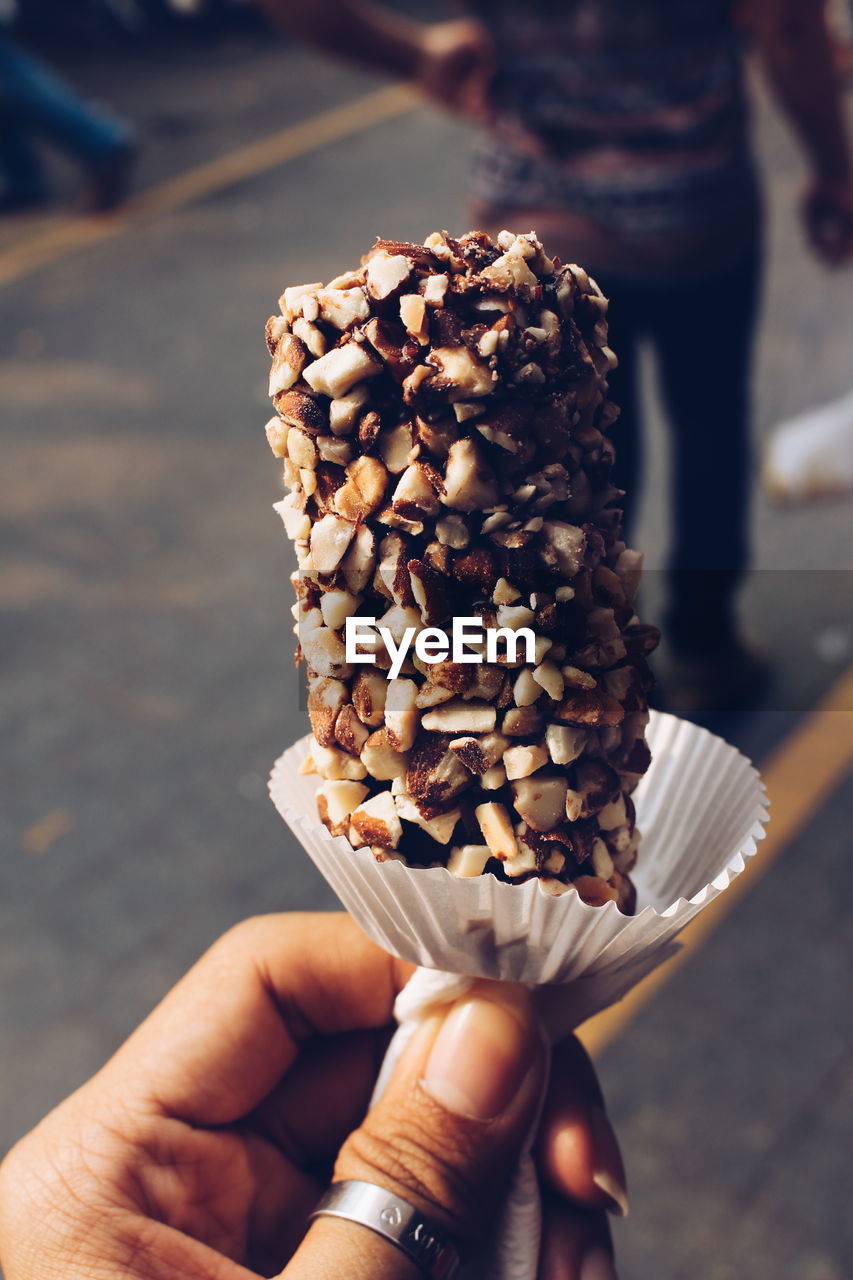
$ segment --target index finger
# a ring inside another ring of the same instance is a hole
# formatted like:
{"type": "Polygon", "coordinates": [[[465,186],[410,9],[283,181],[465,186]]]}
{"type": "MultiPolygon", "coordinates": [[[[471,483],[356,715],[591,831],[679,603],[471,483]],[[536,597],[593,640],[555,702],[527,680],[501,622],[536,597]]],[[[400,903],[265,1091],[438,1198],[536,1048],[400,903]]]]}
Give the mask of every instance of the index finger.
{"type": "Polygon", "coordinates": [[[243,922],[221,937],[165,998],[95,1078],[100,1085],[120,1090],[121,1097],[200,1125],[224,1125],[240,1119],[261,1102],[293,1063],[301,1042],[312,1035],[384,1026],[391,1021],[394,999],[414,968],[386,953],[367,938],[350,917],[342,913],[295,913],[257,917],[243,922]]]}

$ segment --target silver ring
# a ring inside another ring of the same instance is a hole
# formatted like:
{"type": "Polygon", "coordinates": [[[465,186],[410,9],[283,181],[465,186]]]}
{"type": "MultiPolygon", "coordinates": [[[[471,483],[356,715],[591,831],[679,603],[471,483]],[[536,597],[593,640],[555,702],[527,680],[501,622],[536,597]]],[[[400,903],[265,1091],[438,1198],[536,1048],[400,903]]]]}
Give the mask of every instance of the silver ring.
{"type": "Polygon", "coordinates": [[[384,1238],[400,1250],[432,1280],[451,1280],[459,1265],[459,1254],[450,1239],[412,1205],[405,1200],[381,1187],[364,1181],[349,1180],[332,1183],[308,1221],[320,1216],[338,1217],[358,1223],[384,1238]]]}

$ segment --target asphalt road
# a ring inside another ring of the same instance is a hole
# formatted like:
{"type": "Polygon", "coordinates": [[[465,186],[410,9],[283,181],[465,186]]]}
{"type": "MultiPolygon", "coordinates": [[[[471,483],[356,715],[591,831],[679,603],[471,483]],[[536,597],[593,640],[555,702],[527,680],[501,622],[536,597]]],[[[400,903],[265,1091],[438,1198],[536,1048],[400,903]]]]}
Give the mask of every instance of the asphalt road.
{"type": "MultiPolygon", "coordinates": [[[[230,924],[251,912],[335,905],[265,798],[269,763],[304,727],[289,635],[289,554],[270,504],[279,497],[277,469],[264,442],[266,364],[262,326],[284,284],[333,276],[381,234],[419,239],[435,227],[465,228],[466,129],[423,107],[65,256],[0,292],[3,476],[0,600],[5,755],[0,920],[0,1021],[3,1043],[0,1149],[95,1069],[202,949],[230,924]]],[[[633,1217],[616,1232],[626,1280],[848,1280],[853,1248],[843,1169],[851,1144],[853,1039],[844,1003],[849,994],[852,789],[842,786],[751,895],[603,1055],[602,1077],[628,1153],[633,1217]]],[[[76,75],[136,120],[146,147],[139,183],[151,185],[374,88],[368,78],[242,35],[214,47],[76,64],[76,75]]],[[[756,518],[758,572],[744,595],[748,623],[778,664],[767,705],[724,726],[740,747],[761,761],[851,661],[850,506],[840,501],[784,512],[760,500],[756,518]]],[[[771,198],[765,317],[756,382],[758,427],[849,389],[850,275],[831,277],[803,254],[793,206],[802,169],[787,135],[759,96],[756,129],[771,198]]],[[[665,555],[665,430],[655,409],[641,539],[653,569],[665,555]]],[[[0,253],[55,226],[63,211],[0,227],[0,253]]],[[[57,165],[58,194],[69,203],[75,176],[57,165]]]]}

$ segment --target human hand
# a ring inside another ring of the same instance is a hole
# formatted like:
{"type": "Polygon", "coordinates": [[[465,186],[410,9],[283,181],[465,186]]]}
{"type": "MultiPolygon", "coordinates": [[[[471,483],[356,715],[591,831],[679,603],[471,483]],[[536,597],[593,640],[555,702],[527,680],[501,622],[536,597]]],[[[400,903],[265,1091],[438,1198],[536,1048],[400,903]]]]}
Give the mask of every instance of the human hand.
{"type": "Polygon", "coordinates": [[[489,88],[495,72],[495,53],[490,37],[481,23],[470,19],[460,19],[423,26],[419,52],[416,78],[430,98],[446,108],[482,122],[489,117],[489,88]]]}
{"type": "MultiPolygon", "coordinates": [[[[523,989],[482,982],[448,1012],[429,1017],[405,1051],[381,1101],[364,1115],[389,1036],[394,998],[413,970],[374,946],[346,915],[300,914],[250,919],[222,937],[95,1077],[57,1108],[13,1150],[0,1169],[0,1258],[7,1280],[255,1280],[279,1271],[286,1280],[417,1280],[419,1273],[398,1249],[356,1223],[321,1217],[306,1231],[306,1220],[332,1177],[368,1180],[398,1193],[436,1221],[464,1250],[493,1232],[502,1194],[535,1112],[545,1064],[528,999],[523,989]]],[[[537,1151],[540,1179],[547,1189],[541,1280],[606,1280],[613,1276],[605,1211],[624,1201],[622,1163],[590,1065],[576,1039],[556,1049],[537,1151]]]]}
{"type": "Polygon", "coordinates": [[[850,179],[838,181],[816,178],[808,186],[804,197],[802,209],[807,238],[814,252],[830,266],[841,266],[853,257],[853,183],[850,179]]]}

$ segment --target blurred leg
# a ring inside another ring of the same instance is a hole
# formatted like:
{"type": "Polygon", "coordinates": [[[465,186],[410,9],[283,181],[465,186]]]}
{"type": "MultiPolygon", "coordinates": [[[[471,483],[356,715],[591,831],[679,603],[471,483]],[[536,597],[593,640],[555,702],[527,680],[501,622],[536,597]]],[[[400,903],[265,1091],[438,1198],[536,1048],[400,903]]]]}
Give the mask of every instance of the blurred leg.
{"type": "Polygon", "coordinates": [[[735,641],[734,601],[736,590],[748,562],[751,495],[753,483],[750,431],[750,373],[760,269],[757,251],[734,270],[689,287],[672,288],[658,298],[652,323],[673,439],[673,549],[670,559],[670,604],[666,630],[675,649],[683,653],[717,652],[735,641]]]}
{"type": "Polygon", "coordinates": [[[41,135],[76,158],[88,169],[96,169],[130,147],[129,132],[121,123],[86,103],[68,86],[39,61],[14,44],[8,37],[0,33],[0,96],[3,102],[3,116],[12,120],[18,131],[41,135]]]}

